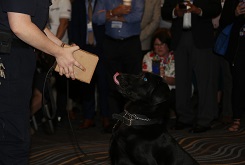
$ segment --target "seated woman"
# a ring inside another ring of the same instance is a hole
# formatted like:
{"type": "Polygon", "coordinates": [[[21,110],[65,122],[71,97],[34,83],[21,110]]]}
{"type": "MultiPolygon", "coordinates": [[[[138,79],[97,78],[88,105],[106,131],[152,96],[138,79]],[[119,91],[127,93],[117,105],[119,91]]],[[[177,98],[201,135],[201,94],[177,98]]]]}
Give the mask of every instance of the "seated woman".
{"type": "MultiPolygon", "coordinates": [[[[171,38],[170,33],[168,29],[160,28],[161,29],[157,29],[153,36],[152,41],[151,51],[150,51],[145,55],[144,56],[142,66],[142,70],[144,71],[151,72],[157,74],[163,78],[169,86],[169,87],[171,91],[170,95],[171,105],[171,109],[175,109],[175,66],[173,50],[172,52],[169,47],[170,46],[171,38]]],[[[175,117],[174,113],[173,115],[172,113],[171,118],[175,117]]]]}

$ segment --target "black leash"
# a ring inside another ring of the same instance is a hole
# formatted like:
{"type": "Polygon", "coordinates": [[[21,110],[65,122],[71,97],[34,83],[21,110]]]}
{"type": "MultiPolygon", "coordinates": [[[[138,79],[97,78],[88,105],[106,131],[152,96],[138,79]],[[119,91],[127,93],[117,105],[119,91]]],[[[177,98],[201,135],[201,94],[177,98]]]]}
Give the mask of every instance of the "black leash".
{"type": "Polygon", "coordinates": [[[56,62],[54,62],[54,64],[50,68],[47,73],[45,78],[42,92],[42,110],[45,117],[49,120],[53,120],[55,118],[56,114],[57,107],[56,106],[54,98],[52,91],[52,88],[51,83],[50,83],[53,71],[56,65],[56,62]],[[45,98],[45,91],[47,85],[47,88],[48,92],[51,105],[51,115],[49,111],[49,108],[45,107],[49,105],[47,105],[47,100],[45,98]]]}
{"type": "MultiPolygon", "coordinates": [[[[46,75],[43,88],[42,103],[42,108],[44,116],[49,120],[53,120],[55,118],[57,109],[53,95],[52,91],[52,87],[50,83],[50,80],[55,67],[56,67],[57,63],[55,61],[53,65],[50,69],[49,69],[46,75]],[[46,86],[47,86],[48,91],[50,99],[52,111],[51,110],[51,115],[47,108],[45,108],[47,100],[46,102],[46,100],[44,94],[46,86]]],[[[78,149],[84,156],[83,158],[88,157],[86,158],[90,158],[88,160],[100,163],[104,163],[110,158],[108,157],[106,158],[99,161],[100,160],[97,160],[86,153],[84,152],[80,145],[74,130],[70,119],[69,113],[67,113],[68,115],[67,114],[69,124],[72,134],[72,136],[78,149]]],[[[69,92],[68,81],[67,84],[67,101],[69,98],[69,92]]]]}

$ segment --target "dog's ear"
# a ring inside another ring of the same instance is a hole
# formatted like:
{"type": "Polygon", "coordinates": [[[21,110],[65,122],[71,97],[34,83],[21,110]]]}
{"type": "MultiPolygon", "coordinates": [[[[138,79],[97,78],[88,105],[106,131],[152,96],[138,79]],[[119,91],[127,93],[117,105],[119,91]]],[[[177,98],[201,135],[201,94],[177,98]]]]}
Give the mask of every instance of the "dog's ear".
{"type": "Polygon", "coordinates": [[[151,96],[152,96],[152,100],[151,100],[153,105],[155,105],[163,102],[167,102],[169,98],[170,90],[166,82],[161,78],[161,80],[159,80],[157,84],[153,90],[151,96]]]}

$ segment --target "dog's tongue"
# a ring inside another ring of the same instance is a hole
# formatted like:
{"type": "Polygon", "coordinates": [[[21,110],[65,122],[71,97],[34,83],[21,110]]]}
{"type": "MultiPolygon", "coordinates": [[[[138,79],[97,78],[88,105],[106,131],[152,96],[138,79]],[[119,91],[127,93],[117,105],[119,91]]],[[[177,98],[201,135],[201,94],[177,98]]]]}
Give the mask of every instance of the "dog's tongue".
{"type": "Polygon", "coordinates": [[[119,80],[118,82],[117,77],[119,74],[117,71],[113,77],[114,81],[118,86],[119,84],[119,80]]]}

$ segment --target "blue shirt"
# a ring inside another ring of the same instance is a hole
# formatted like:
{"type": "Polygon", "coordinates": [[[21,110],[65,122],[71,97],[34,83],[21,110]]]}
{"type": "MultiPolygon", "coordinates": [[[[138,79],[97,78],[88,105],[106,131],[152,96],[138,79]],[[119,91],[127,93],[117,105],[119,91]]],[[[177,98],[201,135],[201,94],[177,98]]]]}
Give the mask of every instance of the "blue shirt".
{"type": "Polygon", "coordinates": [[[132,0],[132,6],[130,14],[124,15],[126,22],[123,22],[121,28],[112,28],[112,22],[110,21],[106,21],[106,11],[112,10],[114,8],[122,4],[122,0],[98,0],[96,6],[93,17],[93,23],[100,25],[106,24],[105,25],[105,29],[106,27],[105,34],[109,36],[116,39],[126,38],[140,34],[141,30],[140,24],[141,22],[144,9],[144,0],[132,0]]]}

